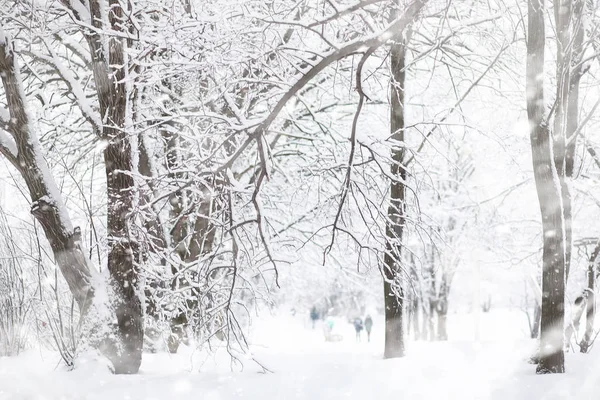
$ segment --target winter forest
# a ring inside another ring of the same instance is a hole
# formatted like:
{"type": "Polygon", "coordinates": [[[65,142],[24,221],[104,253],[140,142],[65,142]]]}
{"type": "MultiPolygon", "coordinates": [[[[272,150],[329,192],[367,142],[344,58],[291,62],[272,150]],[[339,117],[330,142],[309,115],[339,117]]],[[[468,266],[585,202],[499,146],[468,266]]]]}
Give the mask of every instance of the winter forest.
{"type": "Polygon", "coordinates": [[[600,136],[600,5],[599,0],[0,0],[0,399],[143,399],[194,398],[227,400],[240,397],[255,399],[595,399],[600,391],[600,349],[593,348],[600,329],[596,311],[600,257],[600,136]]]}

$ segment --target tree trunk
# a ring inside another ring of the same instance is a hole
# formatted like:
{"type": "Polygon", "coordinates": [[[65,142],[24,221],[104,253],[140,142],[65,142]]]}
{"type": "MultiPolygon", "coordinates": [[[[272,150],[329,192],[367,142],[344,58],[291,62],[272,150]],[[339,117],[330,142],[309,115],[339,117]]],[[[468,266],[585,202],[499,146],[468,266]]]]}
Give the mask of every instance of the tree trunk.
{"type": "MultiPolygon", "coordinates": [[[[137,277],[133,262],[139,251],[129,243],[130,237],[124,221],[128,218],[132,208],[133,190],[133,177],[121,171],[132,171],[131,148],[126,136],[113,126],[124,127],[126,97],[124,91],[124,84],[114,85],[109,82],[106,64],[95,63],[94,74],[101,73],[96,81],[102,114],[107,116],[110,126],[106,125],[103,133],[110,141],[105,151],[109,207],[108,214],[109,258],[109,268],[117,297],[115,304],[120,338],[125,346],[122,350],[110,337],[103,343],[102,350],[112,361],[116,372],[136,373],[141,361],[142,323],[141,303],[135,292],[137,277]],[[106,88],[109,93],[101,89],[106,88]]],[[[15,153],[2,147],[2,152],[21,173],[28,187],[33,202],[32,213],[40,223],[49,241],[57,262],[83,315],[91,304],[94,292],[91,284],[93,268],[83,250],[80,235],[73,228],[42,153],[37,137],[30,132],[32,124],[27,113],[25,99],[12,48],[4,36],[0,42],[0,70],[12,119],[8,127],[17,147],[15,153]]],[[[112,59],[113,64],[123,65],[122,51],[121,58],[112,59]]],[[[92,51],[93,55],[103,61],[101,53],[92,51]]],[[[100,44],[94,38],[90,38],[91,46],[100,44]]],[[[115,78],[122,83],[123,73],[115,78]]],[[[119,51],[113,51],[111,56],[119,55],[119,51]]]]}
{"type": "Polygon", "coordinates": [[[568,349],[570,346],[571,339],[574,334],[577,341],[577,335],[579,331],[581,319],[583,312],[586,308],[586,301],[585,297],[587,293],[584,291],[582,295],[578,296],[574,302],[572,316],[571,321],[565,331],[565,347],[568,349]]]}
{"type": "MultiPolygon", "coordinates": [[[[193,213],[189,208],[193,202],[190,193],[184,189],[173,194],[169,199],[171,207],[170,215],[174,223],[171,233],[171,241],[182,264],[190,265],[196,262],[204,255],[212,252],[216,231],[216,227],[212,221],[215,211],[215,203],[210,193],[206,193],[204,198],[197,199],[197,204],[193,213]],[[195,214],[195,222],[191,219],[195,214]]],[[[199,305],[197,300],[200,296],[198,287],[201,279],[191,268],[188,272],[191,278],[180,275],[182,269],[174,265],[171,270],[175,277],[172,284],[174,288],[186,288],[190,290],[184,304],[171,319],[170,323],[171,333],[167,342],[169,352],[176,353],[185,335],[186,329],[190,323],[189,310],[198,311],[199,305]]],[[[182,141],[173,124],[169,124],[166,129],[162,132],[162,136],[166,143],[166,164],[171,178],[185,179],[185,174],[178,171],[182,166],[183,158],[181,152],[182,141]]],[[[206,297],[211,301],[211,296],[209,292],[206,297]]]]}
{"type": "Polygon", "coordinates": [[[44,157],[37,136],[31,131],[33,124],[29,117],[25,95],[22,89],[22,83],[11,39],[0,32],[0,74],[10,114],[10,122],[5,126],[0,125],[0,129],[5,129],[15,142],[14,152],[0,144],[0,151],[20,173],[26,184],[32,201],[31,212],[41,225],[57,263],[77,303],[82,317],[86,312],[92,301],[94,293],[92,282],[93,267],[83,248],[80,236],[76,234],[57,187],[44,157]]]}
{"type": "Polygon", "coordinates": [[[442,278],[436,303],[436,310],[438,319],[437,330],[437,340],[443,341],[448,340],[447,326],[448,300],[449,296],[451,281],[452,280],[451,273],[445,272],[442,274],[442,278]]]}
{"type": "Polygon", "coordinates": [[[540,331],[541,313],[541,306],[540,304],[536,302],[536,305],[534,311],[534,315],[533,324],[531,330],[530,337],[533,339],[537,339],[539,336],[540,331]]]}
{"type": "Polygon", "coordinates": [[[588,273],[587,271],[588,279],[587,293],[586,316],[586,329],[582,340],[580,344],[580,352],[584,353],[588,352],[593,340],[595,317],[596,312],[595,305],[595,280],[597,275],[596,270],[596,261],[600,252],[600,239],[594,249],[588,263],[588,273]]]}
{"type": "Polygon", "coordinates": [[[437,315],[438,319],[437,326],[438,330],[437,331],[437,340],[441,341],[445,341],[448,340],[447,327],[447,313],[438,311],[437,315]]]}
{"type": "MultiPolygon", "coordinates": [[[[104,350],[111,361],[117,374],[126,374],[137,373],[141,364],[143,341],[143,312],[141,300],[137,293],[139,282],[140,243],[138,235],[130,222],[137,194],[133,174],[137,169],[133,161],[133,151],[137,151],[132,144],[131,137],[126,130],[128,99],[126,87],[126,78],[125,39],[112,36],[108,39],[109,57],[104,52],[102,40],[98,33],[90,33],[86,38],[88,42],[93,61],[93,72],[101,113],[105,122],[102,128],[102,136],[108,143],[104,150],[104,157],[108,197],[107,224],[108,248],[108,268],[115,297],[113,302],[117,320],[117,335],[120,343],[107,343],[104,350]]],[[[125,25],[121,3],[117,0],[110,0],[109,26],[116,31],[122,31],[125,25]]],[[[101,6],[97,0],[91,0],[89,4],[92,17],[98,28],[102,28],[101,6]]]]}
{"type": "Polygon", "coordinates": [[[545,119],[543,88],[545,31],[544,20],[544,3],[537,0],[528,0],[527,70],[527,110],[529,120],[534,174],[542,219],[543,235],[542,301],[540,358],[537,368],[537,373],[564,373],[564,301],[566,257],[565,252],[565,231],[560,176],[564,170],[557,170],[555,161],[560,154],[553,154],[553,148],[565,148],[559,144],[554,147],[549,128],[545,119]]]}
{"type": "Polygon", "coordinates": [[[406,175],[404,140],[404,113],[406,41],[404,39],[393,44],[391,50],[391,110],[390,123],[392,143],[391,159],[392,158],[391,173],[392,179],[390,191],[390,202],[387,213],[388,219],[386,230],[386,251],[384,261],[385,338],[384,358],[404,357],[403,306],[404,295],[401,279],[401,270],[400,266],[403,234],[405,219],[405,185],[406,175]]]}
{"type": "Polygon", "coordinates": [[[556,168],[559,172],[562,196],[562,206],[565,223],[565,269],[566,279],[568,279],[570,268],[572,240],[572,201],[569,184],[573,176],[576,141],[575,133],[578,127],[578,113],[579,83],[583,72],[581,62],[582,55],[583,29],[582,13],[584,4],[584,0],[554,0],[554,11],[557,36],[557,64],[556,68],[557,86],[556,112],[554,122],[554,151],[556,168]]]}
{"type": "Polygon", "coordinates": [[[436,309],[437,315],[437,340],[444,341],[448,340],[447,327],[447,315],[448,307],[446,298],[441,298],[443,299],[438,300],[436,309]]]}

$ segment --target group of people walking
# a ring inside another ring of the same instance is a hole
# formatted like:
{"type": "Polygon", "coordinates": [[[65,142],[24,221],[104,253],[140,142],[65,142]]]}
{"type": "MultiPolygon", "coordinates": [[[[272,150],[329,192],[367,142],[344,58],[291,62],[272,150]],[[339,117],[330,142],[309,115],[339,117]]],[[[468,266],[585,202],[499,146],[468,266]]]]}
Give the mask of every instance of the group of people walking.
{"type": "MultiPolygon", "coordinates": [[[[366,330],[368,340],[370,343],[370,339],[373,325],[373,321],[371,315],[367,315],[363,321],[360,317],[355,318],[352,322],[356,333],[356,340],[361,342],[361,331],[366,330]]],[[[334,324],[334,320],[330,317],[325,320],[323,328],[325,333],[326,341],[336,341],[331,339],[332,337],[331,333],[332,333],[334,324]]],[[[315,329],[315,325],[317,320],[322,317],[315,306],[313,306],[310,312],[310,317],[312,324],[312,329],[315,329]]]]}

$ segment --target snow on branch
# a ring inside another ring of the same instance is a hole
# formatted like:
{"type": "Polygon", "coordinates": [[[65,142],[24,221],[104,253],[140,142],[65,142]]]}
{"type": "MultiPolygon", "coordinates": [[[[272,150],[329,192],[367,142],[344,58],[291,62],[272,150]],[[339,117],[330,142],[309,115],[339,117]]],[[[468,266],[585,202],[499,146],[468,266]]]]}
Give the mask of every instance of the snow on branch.
{"type": "MultiPolygon", "coordinates": [[[[314,22],[308,25],[309,29],[310,28],[322,25],[338,19],[344,16],[352,13],[368,6],[371,5],[382,2],[384,0],[362,0],[358,2],[341,10],[336,10],[335,13],[320,20],[314,22]]],[[[329,4],[333,5],[332,3],[329,4]]]]}
{"type": "Polygon", "coordinates": [[[294,96],[315,77],[326,68],[330,65],[347,57],[359,53],[364,53],[375,50],[381,46],[404,32],[405,28],[410,24],[427,2],[427,0],[415,0],[406,9],[400,18],[397,19],[385,29],[367,39],[354,41],[341,48],[334,50],[306,72],[282,97],[268,116],[255,130],[253,135],[257,138],[266,132],[290,99],[294,96]]]}
{"type": "Polygon", "coordinates": [[[4,154],[8,153],[8,157],[12,157],[16,158],[18,155],[18,151],[16,143],[13,137],[6,131],[2,130],[2,126],[0,126],[0,152],[4,154]]]}
{"type": "MultiPolygon", "coordinates": [[[[380,47],[389,41],[401,36],[427,2],[427,0],[415,0],[407,7],[402,15],[383,30],[367,39],[354,41],[340,48],[336,48],[305,72],[298,80],[281,98],[267,117],[254,131],[233,157],[237,158],[253,139],[257,144],[257,151],[260,162],[259,173],[255,183],[255,187],[252,197],[260,237],[267,253],[267,257],[273,265],[276,272],[276,281],[277,285],[277,270],[264,227],[264,215],[258,198],[264,179],[268,178],[269,164],[269,146],[264,139],[264,135],[287,103],[303,89],[309,82],[330,65],[352,55],[364,54],[359,67],[380,47]]],[[[356,77],[357,87],[360,97],[360,104],[354,119],[353,128],[353,143],[352,152],[354,152],[356,123],[365,95],[361,87],[360,67],[356,77]]],[[[352,153],[349,162],[351,168],[353,157],[352,153]]],[[[345,194],[342,198],[342,205],[344,200],[345,194]]]]}
{"type": "Polygon", "coordinates": [[[18,154],[18,147],[12,132],[12,127],[17,120],[21,117],[27,117],[24,113],[24,104],[22,96],[22,90],[18,81],[15,76],[16,64],[15,66],[14,53],[10,38],[0,26],[0,73],[9,109],[0,108],[0,152],[10,160],[14,165],[18,154]]]}

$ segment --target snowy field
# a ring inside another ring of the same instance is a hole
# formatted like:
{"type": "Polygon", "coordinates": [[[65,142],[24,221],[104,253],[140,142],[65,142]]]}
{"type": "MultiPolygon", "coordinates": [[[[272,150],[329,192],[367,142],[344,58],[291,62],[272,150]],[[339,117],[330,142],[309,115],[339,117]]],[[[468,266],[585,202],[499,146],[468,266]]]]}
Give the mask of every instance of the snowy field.
{"type": "Polygon", "coordinates": [[[256,321],[253,331],[252,356],[272,372],[261,373],[262,368],[247,357],[243,370],[231,365],[224,349],[212,353],[184,348],[177,356],[165,353],[145,354],[140,374],[131,376],[113,376],[101,362],[83,356],[74,372],[66,371],[55,354],[30,350],[17,358],[0,358],[0,400],[68,400],[91,399],[158,400],[175,398],[212,400],[251,399],[271,400],[280,399],[490,399],[498,400],[597,399],[600,386],[600,358],[595,350],[586,355],[568,353],[566,375],[534,375],[534,366],[526,362],[536,343],[525,338],[526,320],[521,311],[493,310],[479,316],[480,341],[474,340],[476,323],[473,315],[449,315],[449,342],[409,342],[405,359],[382,360],[383,336],[381,318],[375,318],[374,333],[370,344],[365,337],[357,343],[352,325],[342,319],[337,319],[334,332],[343,336],[342,342],[325,343],[319,324],[314,331],[309,326],[308,318],[281,316],[256,321]]]}

